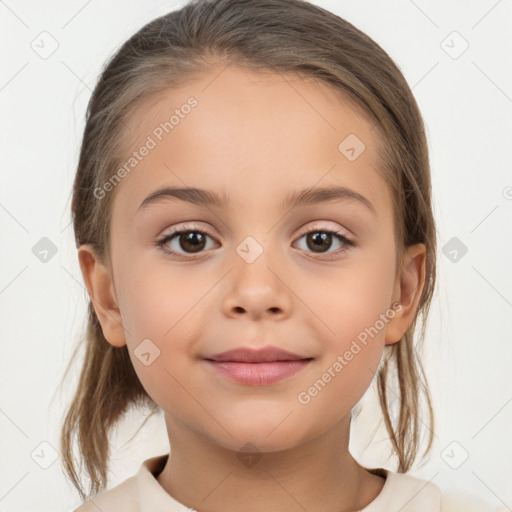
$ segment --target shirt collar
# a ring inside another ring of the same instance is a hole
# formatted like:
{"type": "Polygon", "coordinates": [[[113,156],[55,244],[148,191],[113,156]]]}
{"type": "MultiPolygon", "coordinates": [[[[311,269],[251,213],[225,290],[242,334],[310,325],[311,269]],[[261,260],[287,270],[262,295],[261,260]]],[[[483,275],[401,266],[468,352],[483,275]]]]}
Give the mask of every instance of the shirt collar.
{"type": "MultiPolygon", "coordinates": [[[[431,483],[403,473],[397,473],[380,468],[368,470],[375,474],[385,477],[386,481],[380,493],[372,502],[359,512],[381,512],[396,509],[399,504],[401,512],[439,512],[441,495],[438,487],[431,483]]],[[[163,509],[167,512],[197,512],[178,501],[170,495],[164,489],[158,482],[156,478],[163,469],[170,454],[165,454],[145,460],[136,475],[137,498],[140,512],[159,512],[163,509]]]]}

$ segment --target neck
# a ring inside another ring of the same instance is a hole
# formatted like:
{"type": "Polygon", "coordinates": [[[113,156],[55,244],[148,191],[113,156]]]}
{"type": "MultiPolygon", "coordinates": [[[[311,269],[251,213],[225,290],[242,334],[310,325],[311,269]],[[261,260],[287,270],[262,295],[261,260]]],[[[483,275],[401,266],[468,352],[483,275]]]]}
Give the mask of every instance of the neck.
{"type": "Polygon", "coordinates": [[[369,472],[354,460],[348,449],[350,418],[344,420],[328,431],[291,449],[263,453],[247,451],[243,453],[222,447],[174,422],[166,414],[166,421],[169,437],[172,442],[171,452],[163,471],[156,477],[159,484],[178,501],[198,511],[247,512],[259,512],[266,509],[275,512],[313,512],[317,511],[350,512],[362,509],[377,497],[384,484],[384,479],[369,472]]]}

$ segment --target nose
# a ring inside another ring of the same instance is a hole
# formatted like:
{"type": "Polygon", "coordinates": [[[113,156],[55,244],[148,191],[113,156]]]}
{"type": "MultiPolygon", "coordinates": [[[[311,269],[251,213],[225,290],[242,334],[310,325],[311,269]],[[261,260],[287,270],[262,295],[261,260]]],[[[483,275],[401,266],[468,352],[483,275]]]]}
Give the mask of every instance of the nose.
{"type": "Polygon", "coordinates": [[[266,316],[275,319],[284,319],[290,315],[292,305],[290,284],[287,283],[288,277],[283,265],[278,258],[270,258],[267,251],[263,251],[254,259],[248,259],[238,254],[233,258],[234,267],[228,275],[228,285],[222,303],[224,313],[229,316],[236,317],[245,314],[253,320],[257,320],[266,316]]]}

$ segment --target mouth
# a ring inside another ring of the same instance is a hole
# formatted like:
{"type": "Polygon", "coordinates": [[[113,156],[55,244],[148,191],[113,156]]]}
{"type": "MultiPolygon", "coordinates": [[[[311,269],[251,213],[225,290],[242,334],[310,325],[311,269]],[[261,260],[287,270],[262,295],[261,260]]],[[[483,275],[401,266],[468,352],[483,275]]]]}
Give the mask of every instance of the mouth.
{"type": "Polygon", "coordinates": [[[262,349],[254,349],[242,347],[213,355],[206,358],[208,360],[229,362],[252,363],[292,361],[311,359],[310,357],[289,352],[274,346],[270,346],[262,349]]]}
{"type": "Polygon", "coordinates": [[[309,365],[314,358],[301,356],[275,347],[268,347],[261,350],[242,348],[220,353],[204,359],[207,364],[219,374],[227,377],[240,384],[255,386],[263,386],[273,384],[294,376],[309,365]]]}

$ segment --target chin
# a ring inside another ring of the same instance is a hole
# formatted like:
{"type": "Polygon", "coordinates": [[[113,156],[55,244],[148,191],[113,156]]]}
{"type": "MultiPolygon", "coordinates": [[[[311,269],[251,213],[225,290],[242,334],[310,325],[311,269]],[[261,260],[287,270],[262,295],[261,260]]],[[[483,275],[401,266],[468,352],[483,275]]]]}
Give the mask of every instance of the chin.
{"type": "Polygon", "coordinates": [[[291,449],[298,445],[304,438],[304,432],[298,432],[299,427],[290,424],[285,427],[284,422],[279,426],[279,422],[275,423],[262,425],[261,423],[253,422],[252,425],[244,426],[237,424],[230,427],[225,424],[226,428],[231,435],[227,434],[222,436],[222,439],[217,438],[214,440],[225,448],[238,452],[258,453],[269,452],[277,452],[291,449]]]}

